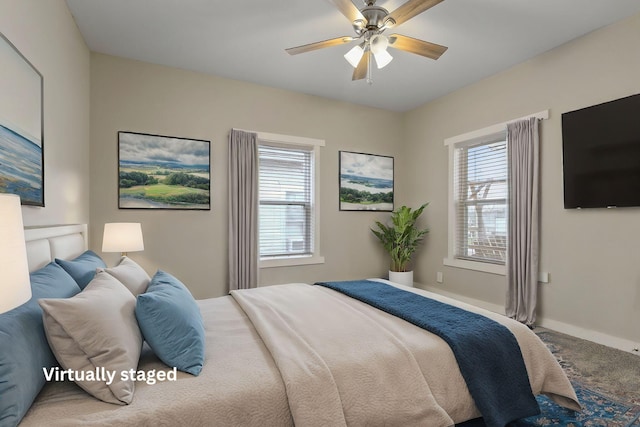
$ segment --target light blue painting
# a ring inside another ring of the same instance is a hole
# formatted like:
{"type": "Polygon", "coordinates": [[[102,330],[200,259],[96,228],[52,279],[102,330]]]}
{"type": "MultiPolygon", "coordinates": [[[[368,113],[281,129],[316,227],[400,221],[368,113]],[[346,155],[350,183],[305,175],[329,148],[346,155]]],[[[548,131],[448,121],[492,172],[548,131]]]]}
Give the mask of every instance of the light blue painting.
{"type": "Polygon", "coordinates": [[[44,168],[43,145],[43,81],[42,76],[11,42],[0,33],[0,104],[0,192],[20,195],[22,204],[40,206],[44,206],[44,168]]]}
{"type": "Polygon", "coordinates": [[[394,186],[394,161],[393,157],[343,151],[340,151],[340,210],[360,210],[393,211],[394,186]]]}
{"type": "Polygon", "coordinates": [[[0,124],[0,189],[5,193],[11,193],[20,195],[23,204],[32,204],[41,205],[43,198],[42,171],[43,171],[41,146],[24,137],[6,126],[0,124]]]}

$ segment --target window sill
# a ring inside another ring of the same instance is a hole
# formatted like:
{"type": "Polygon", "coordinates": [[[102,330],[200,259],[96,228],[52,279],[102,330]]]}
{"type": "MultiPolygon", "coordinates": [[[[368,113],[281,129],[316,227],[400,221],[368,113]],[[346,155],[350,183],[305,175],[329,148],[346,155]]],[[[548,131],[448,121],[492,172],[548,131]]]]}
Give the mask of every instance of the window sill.
{"type": "Polygon", "coordinates": [[[259,268],[268,268],[283,267],[296,266],[318,264],[324,264],[324,257],[315,255],[317,256],[286,257],[276,259],[260,260],[259,263],[259,268]]]}
{"type": "Polygon", "coordinates": [[[499,275],[506,276],[506,267],[502,265],[472,261],[449,258],[445,258],[442,263],[446,266],[484,272],[499,275]]]}

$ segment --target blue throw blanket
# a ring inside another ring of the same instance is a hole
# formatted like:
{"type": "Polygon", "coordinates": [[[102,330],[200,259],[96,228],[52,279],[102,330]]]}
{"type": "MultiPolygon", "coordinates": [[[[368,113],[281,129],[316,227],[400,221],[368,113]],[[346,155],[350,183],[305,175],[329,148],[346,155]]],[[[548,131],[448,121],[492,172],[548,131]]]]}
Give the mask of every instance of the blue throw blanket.
{"type": "Polygon", "coordinates": [[[454,353],[462,375],[473,398],[488,427],[503,427],[513,420],[539,414],[540,410],[537,402],[532,392],[522,354],[516,339],[506,327],[484,316],[379,282],[364,280],[359,281],[319,282],[315,284],[335,290],[398,317],[437,335],[447,342],[454,353]]]}

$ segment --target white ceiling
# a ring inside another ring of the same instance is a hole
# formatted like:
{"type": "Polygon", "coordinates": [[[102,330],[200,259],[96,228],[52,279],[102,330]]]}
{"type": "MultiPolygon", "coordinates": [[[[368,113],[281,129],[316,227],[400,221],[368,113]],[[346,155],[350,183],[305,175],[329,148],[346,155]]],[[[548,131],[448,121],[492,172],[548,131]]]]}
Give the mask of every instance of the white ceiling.
{"type": "MultiPolygon", "coordinates": [[[[395,28],[393,32],[448,46],[448,51],[437,61],[393,49],[388,50],[394,57],[393,62],[382,70],[373,69],[373,85],[368,85],[364,80],[351,82],[353,68],[342,58],[352,45],[343,45],[292,56],[284,52],[286,48],[337,37],[355,35],[348,21],[328,0],[66,0],[87,45],[92,51],[201,72],[396,111],[405,111],[512,66],[598,28],[640,12],[640,0],[447,0],[395,28]]],[[[378,5],[391,11],[403,4],[404,0],[379,0],[378,5]]],[[[360,9],[364,6],[363,0],[353,0],[360,9]]],[[[594,51],[594,61],[598,61],[598,53],[594,51]]]]}

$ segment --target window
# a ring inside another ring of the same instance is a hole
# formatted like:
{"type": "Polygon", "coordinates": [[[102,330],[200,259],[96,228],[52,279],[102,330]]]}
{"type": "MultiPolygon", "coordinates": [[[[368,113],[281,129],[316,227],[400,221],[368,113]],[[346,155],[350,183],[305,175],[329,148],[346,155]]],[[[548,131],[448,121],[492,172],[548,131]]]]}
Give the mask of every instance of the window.
{"type": "Polygon", "coordinates": [[[260,242],[259,249],[261,258],[290,256],[295,255],[312,255],[312,229],[313,218],[312,211],[312,152],[307,149],[285,148],[259,145],[259,218],[260,242]]]}
{"type": "Polygon", "coordinates": [[[506,138],[502,137],[496,141],[455,148],[454,173],[454,199],[456,214],[456,231],[455,258],[500,264],[504,265],[506,259],[507,225],[507,155],[506,138]]]}
{"type": "Polygon", "coordinates": [[[507,244],[508,194],[508,179],[506,129],[502,127],[497,131],[491,127],[492,132],[457,137],[447,141],[450,152],[450,182],[449,227],[449,256],[445,261],[445,265],[467,268],[499,274],[505,274],[506,248],[507,244]]]}
{"type": "Polygon", "coordinates": [[[319,160],[319,148],[321,141],[275,135],[266,136],[258,133],[259,174],[259,251],[261,267],[265,267],[319,263],[324,261],[319,255],[318,216],[319,212],[316,200],[317,186],[315,175],[319,160]]]}

